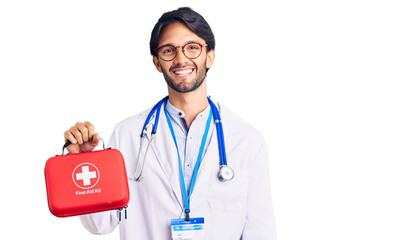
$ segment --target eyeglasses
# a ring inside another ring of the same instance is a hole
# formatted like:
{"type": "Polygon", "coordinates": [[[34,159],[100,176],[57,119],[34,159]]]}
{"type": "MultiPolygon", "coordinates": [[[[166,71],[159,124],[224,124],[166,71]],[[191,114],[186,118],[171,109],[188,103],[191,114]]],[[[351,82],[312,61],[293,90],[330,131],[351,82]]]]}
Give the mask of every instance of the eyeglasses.
{"type": "Polygon", "coordinates": [[[200,56],[203,47],[207,47],[209,45],[205,44],[204,45],[197,43],[188,43],[183,46],[174,46],[169,44],[167,45],[162,46],[156,49],[157,52],[160,58],[165,61],[171,61],[176,57],[177,53],[177,48],[181,48],[185,56],[190,59],[194,59],[200,56]]]}

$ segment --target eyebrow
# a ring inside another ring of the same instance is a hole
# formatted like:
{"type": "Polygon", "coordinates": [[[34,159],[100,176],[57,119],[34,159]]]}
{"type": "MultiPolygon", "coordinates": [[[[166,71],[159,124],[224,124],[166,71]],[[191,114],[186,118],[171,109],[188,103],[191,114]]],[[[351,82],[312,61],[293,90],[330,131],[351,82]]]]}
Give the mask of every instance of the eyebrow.
{"type": "MultiPolygon", "coordinates": [[[[194,43],[198,43],[202,45],[206,44],[205,43],[203,44],[198,41],[192,40],[190,40],[185,42],[181,45],[179,46],[183,46],[187,44],[194,43]]],[[[158,49],[164,46],[174,46],[176,45],[169,43],[165,43],[167,44],[164,44],[158,47],[157,49],[158,49]]]]}

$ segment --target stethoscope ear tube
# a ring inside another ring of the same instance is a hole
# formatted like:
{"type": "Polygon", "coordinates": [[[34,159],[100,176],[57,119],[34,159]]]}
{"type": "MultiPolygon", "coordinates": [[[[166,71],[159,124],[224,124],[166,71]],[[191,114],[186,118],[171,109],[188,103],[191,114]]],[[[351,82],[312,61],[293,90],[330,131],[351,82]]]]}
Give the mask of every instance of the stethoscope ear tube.
{"type": "Polygon", "coordinates": [[[162,105],[169,97],[167,96],[161,100],[152,108],[147,117],[144,123],[141,133],[140,137],[142,138],[144,134],[145,128],[148,124],[151,118],[155,111],[156,111],[155,123],[153,128],[152,131],[154,133],[156,133],[158,125],[157,123],[159,120],[159,115],[160,109],[162,105]]]}
{"type": "Polygon", "coordinates": [[[227,165],[227,160],[225,148],[224,137],[223,129],[220,115],[218,110],[217,109],[217,108],[210,98],[208,96],[208,100],[211,107],[212,111],[214,114],[216,127],[218,139],[219,153],[220,161],[220,165],[227,165]]]}
{"type": "Polygon", "coordinates": [[[167,96],[164,98],[158,103],[156,113],[155,119],[155,123],[152,130],[152,134],[156,134],[158,126],[159,120],[160,111],[161,107],[166,100],[167,102],[168,96],[167,96]]]}
{"type": "Polygon", "coordinates": [[[219,124],[220,126],[219,125],[220,136],[222,144],[222,148],[223,162],[222,161],[221,165],[227,165],[227,159],[225,147],[224,134],[222,125],[221,118],[218,112],[219,117],[218,115],[218,117],[220,120],[219,124]]]}

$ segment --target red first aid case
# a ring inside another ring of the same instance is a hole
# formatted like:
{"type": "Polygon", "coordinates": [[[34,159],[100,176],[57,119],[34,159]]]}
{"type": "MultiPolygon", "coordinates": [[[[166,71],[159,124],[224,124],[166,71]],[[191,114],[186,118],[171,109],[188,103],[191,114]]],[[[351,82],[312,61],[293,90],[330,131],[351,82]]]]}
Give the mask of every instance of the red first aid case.
{"type": "Polygon", "coordinates": [[[52,214],[58,217],[64,217],[80,215],[116,209],[120,209],[126,207],[129,201],[129,191],[127,174],[122,154],[117,149],[105,149],[97,151],[56,156],[47,160],[44,170],[49,210],[52,214]]]}

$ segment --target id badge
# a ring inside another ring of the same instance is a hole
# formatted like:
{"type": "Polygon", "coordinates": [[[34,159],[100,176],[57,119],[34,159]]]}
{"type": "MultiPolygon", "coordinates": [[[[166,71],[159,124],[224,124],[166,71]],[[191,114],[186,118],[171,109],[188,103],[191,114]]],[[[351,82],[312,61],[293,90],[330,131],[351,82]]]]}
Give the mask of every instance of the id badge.
{"type": "Polygon", "coordinates": [[[172,239],[175,240],[204,240],[204,218],[202,217],[200,218],[191,218],[189,222],[186,222],[184,218],[180,219],[172,219],[171,221],[171,225],[172,239]]]}

